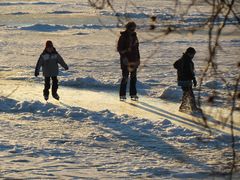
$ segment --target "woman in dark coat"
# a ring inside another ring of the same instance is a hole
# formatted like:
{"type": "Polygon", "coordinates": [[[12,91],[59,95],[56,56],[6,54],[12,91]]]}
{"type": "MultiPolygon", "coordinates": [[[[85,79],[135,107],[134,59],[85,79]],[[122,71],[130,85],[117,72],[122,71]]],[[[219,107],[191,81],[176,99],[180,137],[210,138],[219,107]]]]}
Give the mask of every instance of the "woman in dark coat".
{"type": "Polygon", "coordinates": [[[129,22],[126,26],[126,30],[123,32],[121,32],[121,35],[118,41],[118,45],[117,49],[120,55],[120,60],[122,72],[122,80],[121,82],[119,96],[120,94],[120,100],[125,100],[126,98],[126,91],[129,74],[130,74],[130,95],[132,100],[136,100],[138,99],[136,86],[137,78],[137,69],[140,64],[140,63],[139,42],[137,37],[137,33],[135,32],[136,28],[136,24],[133,22],[129,22]]]}

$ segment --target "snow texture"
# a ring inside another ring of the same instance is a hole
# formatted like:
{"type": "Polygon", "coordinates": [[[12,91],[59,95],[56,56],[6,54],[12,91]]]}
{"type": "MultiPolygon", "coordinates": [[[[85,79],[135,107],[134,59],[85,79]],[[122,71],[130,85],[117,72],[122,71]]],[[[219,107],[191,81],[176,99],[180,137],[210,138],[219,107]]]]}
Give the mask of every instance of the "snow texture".
{"type": "MultiPolygon", "coordinates": [[[[176,71],[173,67],[173,63],[182,56],[183,52],[190,46],[194,47],[197,51],[194,59],[197,81],[206,64],[208,45],[208,41],[206,28],[193,34],[178,34],[172,33],[164,38],[153,38],[159,36],[158,31],[170,23],[174,28],[185,27],[194,27],[206,22],[211,9],[199,3],[183,18],[175,15],[174,6],[174,1],[163,0],[160,5],[158,0],[146,1],[142,0],[136,1],[136,6],[129,4],[124,0],[114,1],[116,13],[107,8],[95,11],[85,0],[58,0],[54,1],[24,0],[9,0],[0,2],[0,88],[0,178],[6,179],[141,179],[227,179],[232,157],[230,130],[230,123],[225,124],[217,120],[229,114],[229,105],[226,100],[228,96],[228,91],[233,91],[234,81],[239,73],[236,61],[240,55],[239,31],[234,31],[234,25],[239,24],[235,17],[229,16],[223,33],[218,44],[223,47],[223,51],[217,51],[218,68],[222,70],[222,76],[228,80],[228,84],[210,77],[203,82],[202,91],[203,105],[205,109],[209,108],[207,100],[213,91],[217,92],[216,102],[210,108],[213,114],[218,111],[219,117],[209,115],[209,124],[213,125],[215,131],[212,135],[206,134],[207,129],[200,125],[201,121],[193,116],[177,112],[181,98],[182,92],[176,81],[176,71]],[[124,30],[124,24],[118,23],[117,17],[133,20],[138,24],[137,31],[140,43],[141,63],[138,73],[138,93],[140,97],[140,102],[118,102],[118,91],[121,78],[121,72],[118,53],[116,47],[120,32],[124,30]],[[69,70],[65,71],[60,67],[59,81],[60,103],[51,99],[45,103],[42,97],[43,77],[34,78],[34,69],[38,58],[45,46],[46,40],[52,40],[57,50],[62,56],[69,66],[69,70]],[[149,32],[149,19],[152,15],[156,17],[156,31],[149,32]]],[[[236,110],[234,130],[236,134],[237,170],[233,178],[240,179],[240,166],[239,161],[240,143],[239,134],[239,111],[236,110]]],[[[223,18],[219,17],[215,24],[222,24],[223,18]]],[[[239,108],[238,100],[235,107],[239,108]]]]}
{"type": "MultiPolygon", "coordinates": [[[[79,107],[67,106],[60,106],[49,103],[42,103],[38,101],[24,101],[20,102],[10,98],[0,97],[1,102],[0,111],[3,112],[5,117],[11,114],[18,114],[14,120],[3,120],[1,117],[1,138],[0,151],[2,155],[2,163],[6,164],[2,170],[3,177],[19,177],[19,174],[23,178],[49,178],[59,176],[66,179],[71,173],[72,178],[80,178],[82,173],[89,177],[95,177],[91,174],[86,174],[93,168],[97,170],[96,175],[101,178],[109,177],[116,178],[136,178],[141,177],[150,178],[204,178],[211,177],[213,172],[221,174],[224,170],[223,167],[227,167],[230,141],[231,137],[227,135],[220,134],[214,137],[210,137],[183,127],[177,126],[167,119],[160,121],[152,122],[148,120],[131,117],[127,115],[118,116],[107,110],[97,112],[93,112],[79,107]],[[225,164],[223,165],[217,165],[207,159],[209,159],[214,159],[225,164]],[[9,133],[14,130],[14,132],[9,140],[9,133]],[[204,158],[203,152],[207,154],[208,158],[204,158]],[[11,153],[11,158],[6,155],[11,153]],[[222,153],[226,155],[218,157],[222,153]],[[30,168],[34,162],[34,167],[30,168]],[[13,168],[18,171],[13,172],[13,168]]],[[[237,147],[238,149],[240,144],[238,142],[237,147]]]]}

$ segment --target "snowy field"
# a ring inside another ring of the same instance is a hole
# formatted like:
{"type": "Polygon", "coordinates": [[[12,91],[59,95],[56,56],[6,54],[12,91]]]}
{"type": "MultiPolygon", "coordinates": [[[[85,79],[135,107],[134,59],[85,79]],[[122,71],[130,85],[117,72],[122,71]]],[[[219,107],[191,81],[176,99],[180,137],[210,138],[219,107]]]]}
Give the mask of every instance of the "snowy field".
{"type": "MultiPolygon", "coordinates": [[[[121,74],[116,44],[122,28],[117,27],[117,22],[114,13],[108,8],[97,11],[90,7],[86,0],[48,0],[44,1],[32,0],[0,0],[0,136],[0,178],[43,179],[224,179],[228,177],[232,155],[231,149],[229,124],[222,130],[222,125],[214,115],[214,111],[223,116],[229,112],[229,104],[225,103],[227,89],[223,83],[219,80],[209,78],[203,82],[203,90],[202,94],[206,112],[210,113],[212,122],[213,134],[209,135],[206,130],[200,124],[202,120],[177,112],[182,91],[176,86],[176,72],[172,65],[180,57],[187,47],[192,46],[198,51],[194,59],[198,77],[206,64],[208,39],[206,30],[199,31],[193,35],[187,33],[175,34],[149,41],[156,33],[146,31],[147,16],[155,14],[159,20],[171,20],[173,9],[173,2],[165,0],[160,4],[158,0],[136,1],[137,9],[128,4],[127,16],[133,18],[139,25],[138,32],[142,65],[138,74],[138,85],[140,101],[135,103],[128,101],[124,103],[118,102],[118,91],[121,74]],[[43,77],[34,78],[34,69],[38,58],[48,39],[52,40],[56,48],[69,66],[69,71],[61,71],[59,78],[60,82],[60,103],[51,99],[48,103],[44,102],[42,97],[43,77]],[[209,104],[205,101],[214,89],[221,90],[214,108],[209,111],[209,104]]],[[[222,75],[229,81],[229,88],[233,87],[234,80],[239,74],[237,63],[240,56],[240,48],[239,30],[235,31],[234,25],[236,21],[232,19],[228,23],[220,42],[224,49],[217,53],[218,60],[222,75]]],[[[179,26],[188,26],[203,22],[208,14],[208,8],[202,7],[200,2],[199,7],[203,12],[191,11],[185,25],[176,17],[173,22],[179,26]]],[[[237,123],[233,131],[236,133],[237,171],[234,175],[234,179],[240,179],[239,169],[240,135],[239,112],[235,112],[234,119],[237,123]]],[[[119,0],[116,7],[119,16],[124,16],[125,8],[125,1],[119,0]]],[[[160,22],[157,27],[161,28],[160,22]]]]}

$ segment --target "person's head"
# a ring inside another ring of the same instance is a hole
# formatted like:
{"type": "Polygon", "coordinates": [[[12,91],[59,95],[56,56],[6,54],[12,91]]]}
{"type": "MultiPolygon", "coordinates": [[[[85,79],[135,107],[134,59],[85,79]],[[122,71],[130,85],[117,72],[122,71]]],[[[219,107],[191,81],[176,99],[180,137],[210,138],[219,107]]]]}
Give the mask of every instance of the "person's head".
{"type": "Polygon", "coordinates": [[[50,53],[52,53],[54,51],[54,47],[52,41],[48,40],[46,43],[46,45],[45,50],[50,53]]]}
{"type": "Polygon", "coordinates": [[[193,47],[189,47],[189,49],[188,47],[185,53],[186,54],[190,57],[193,58],[196,53],[196,51],[193,47]]]}
{"type": "Polygon", "coordinates": [[[131,21],[132,22],[128,22],[126,25],[126,29],[127,31],[132,33],[135,32],[137,26],[135,22],[131,21]]]}

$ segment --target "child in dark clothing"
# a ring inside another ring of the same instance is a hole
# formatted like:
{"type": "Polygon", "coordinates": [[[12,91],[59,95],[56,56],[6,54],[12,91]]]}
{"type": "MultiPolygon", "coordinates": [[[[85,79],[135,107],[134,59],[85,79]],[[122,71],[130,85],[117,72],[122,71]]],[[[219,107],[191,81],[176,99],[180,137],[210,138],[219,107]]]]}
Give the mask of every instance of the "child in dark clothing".
{"type": "Polygon", "coordinates": [[[195,77],[194,68],[194,64],[192,60],[196,52],[194,48],[190,47],[186,50],[186,51],[181,58],[174,63],[174,68],[178,69],[177,70],[177,74],[178,86],[182,86],[181,87],[183,91],[182,101],[179,111],[184,112],[190,112],[199,111],[200,109],[196,106],[195,97],[192,89],[192,85],[194,85],[195,88],[197,84],[197,82],[195,77]]]}
{"type": "Polygon", "coordinates": [[[52,95],[55,99],[59,100],[59,95],[57,94],[58,84],[58,80],[57,78],[59,70],[58,65],[59,64],[66,70],[68,70],[68,66],[67,65],[59,54],[54,47],[52,41],[47,41],[46,44],[46,46],[43,52],[40,56],[37,63],[35,70],[35,76],[37,77],[39,74],[40,69],[42,66],[43,75],[45,78],[45,84],[43,92],[44,98],[46,100],[48,100],[49,96],[50,82],[50,77],[52,80],[52,95]]]}

